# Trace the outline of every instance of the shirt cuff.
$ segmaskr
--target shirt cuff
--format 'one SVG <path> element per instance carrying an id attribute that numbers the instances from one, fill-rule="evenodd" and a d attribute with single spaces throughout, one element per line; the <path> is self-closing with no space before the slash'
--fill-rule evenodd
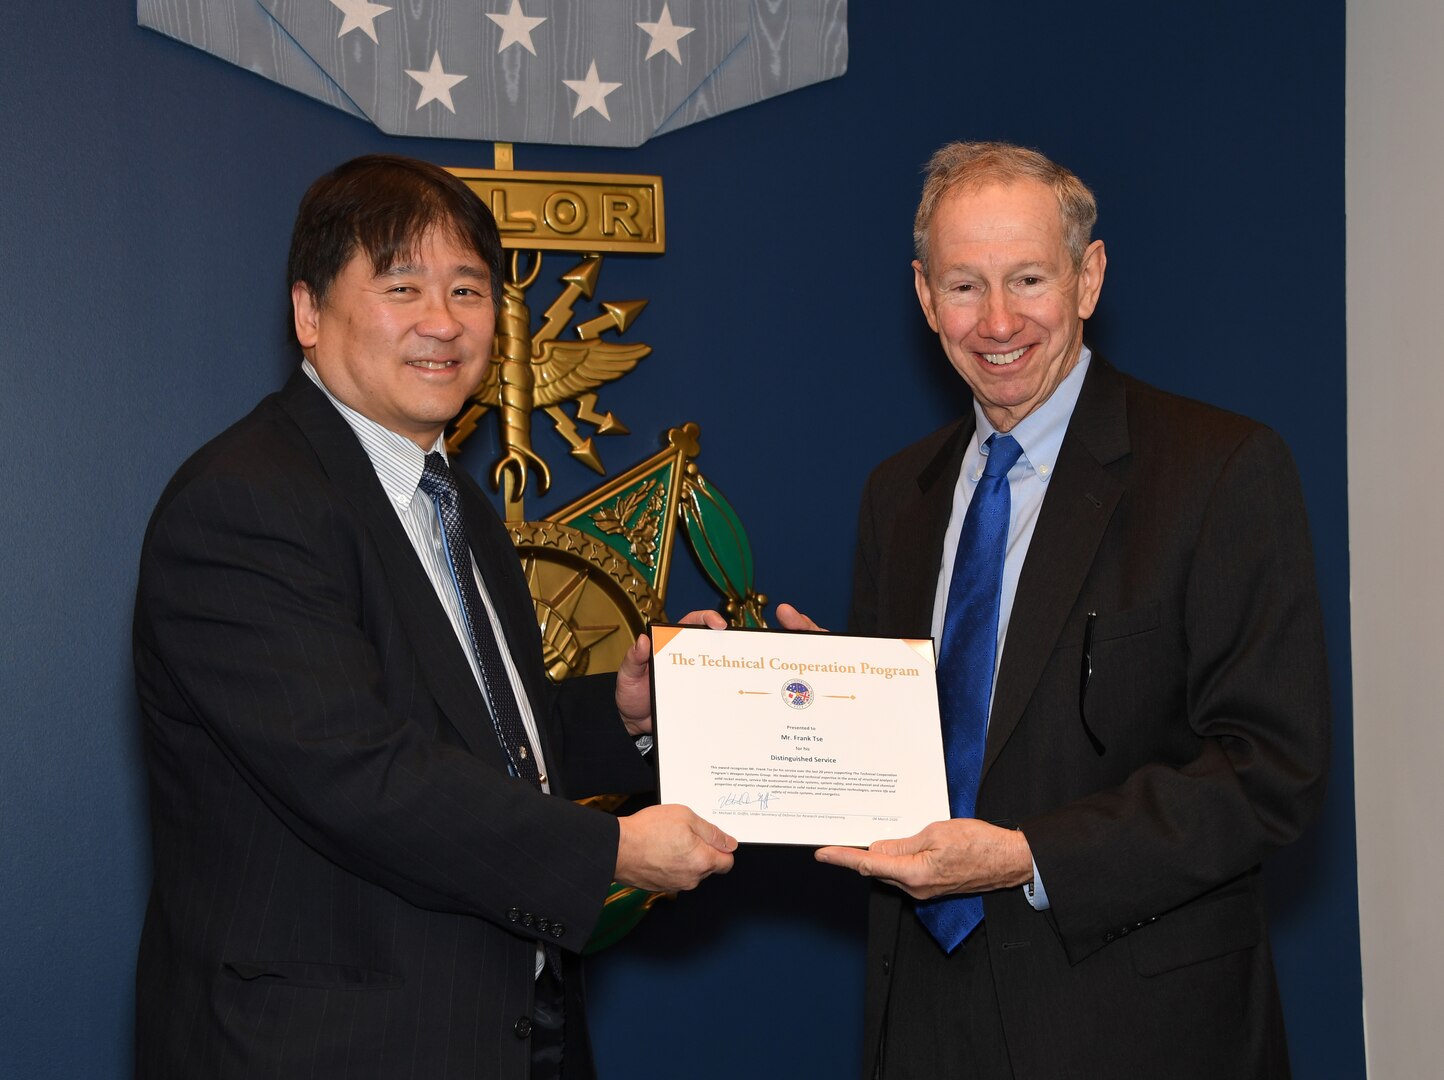
<path id="1" fill-rule="evenodd" d="M 1037 911 L 1049 910 L 1050 905 L 1045 888 L 1038 871 L 1036 861 L 1032 859 L 1033 876 L 1032 881 L 1023 886 L 1025 896 L 1029 904 Z"/>

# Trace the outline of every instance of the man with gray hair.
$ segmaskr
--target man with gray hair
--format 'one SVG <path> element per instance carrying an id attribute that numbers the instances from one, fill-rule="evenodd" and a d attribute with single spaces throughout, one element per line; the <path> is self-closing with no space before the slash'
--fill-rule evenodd
<path id="1" fill-rule="evenodd" d="M 1257 423 L 1150 387 L 1120 373 L 1083 343 L 1083 326 L 1097 305 L 1107 264 L 1092 194 L 1073 174 L 1033 151 L 995 142 L 946 145 L 931 161 L 915 224 L 915 286 L 925 317 L 973 399 L 963 418 L 886 460 L 871 476 L 860 511 L 851 631 L 939 640 L 939 687 L 952 816 L 909 838 L 879 841 L 868 849 L 820 848 L 817 858 L 879 880 L 870 905 L 864 1076 L 898 1078 L 1275 1077 L 1288 1075 L 1287 1049 L 1264 916 L 1260 860 L 1301 833 L 1322 801 L 1330 728 L 1322 629 L 1303 502 L 1292 460 L 1278 435 Z"/>

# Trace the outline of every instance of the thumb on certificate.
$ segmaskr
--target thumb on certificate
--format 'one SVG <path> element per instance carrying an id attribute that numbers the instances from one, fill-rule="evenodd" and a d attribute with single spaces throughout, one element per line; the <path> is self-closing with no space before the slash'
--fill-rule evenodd
<path id="1" fill-rule="evenodd" d="M 817 849 L 814 859 L 825 864 L 838 866 L 855 872 L 864 877 L 876 878 L 895 885 L 896 861 L 879 853 L 872 848 L 863 849 L 840 846 L 832 846 Z"/>
<path id="2" fill-rule="evenodd" d="M 810 617 L 800 612 L 795 606 L 785 603 L 777 605 L 776 614 L 779 623 L 784 629 L 792 631 L 825 631 L 819 626 Z"/>
<path id="3" fill-rule="evenodd" d="M 737 849 L 738 843 L 736 839 L 714 824 L 694 815 L 695 819 L 693 829 L 696 834 L 707 843 L 722 853 L 732 853 Z"/>
<path id="4" fill-rule="evenodd" d="M 697 626 L 703 626 L 715 630 L 723 630 L 728 628 L 728 622 L 725 616 L 713 609 L 700 609 L 689 612 L 679 620 L 680 625 Z"/>
<path id="5" fill-rule="evenodd" d="M 899 856 L 915 854 L 929 847 L 925 831 L 909 837 L 875 841 L 867 848 L 871 852 L 888 856 Z"/>
<path id="6" fill-rule="evenodd" d="M 650 678 L 651 642 L 645 634 L 640 636 L 623 657 L 616 674 L 615 695 L 616 705 L 627 731 L 634 736 L 651 734 L 653 729 Z"/>
<path id="7" fill-rule="evenodd" d="M 650 637 L 645 633 L 641 633 L 624 656 L 622 662 L 622 667 L 629 670 L 644 669 L 650 664 L 651 654 L 651 646 Z"/>
<path id="8" fill-rule="evenodd" d="M 814 855 L 815 860 L 821 863 L 839 866 L 850 869 L 857 869 L 858 864 L 866 858 L 868 853 L 866 849 L 844 846 L 825 846 L 815 850 Z"/>

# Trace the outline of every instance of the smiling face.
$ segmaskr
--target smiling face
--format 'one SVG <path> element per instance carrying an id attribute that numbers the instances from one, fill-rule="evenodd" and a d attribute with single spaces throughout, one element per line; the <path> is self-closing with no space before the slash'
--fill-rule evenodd
<path id="1" fill-rule="evenodd" d="M 429 451 L 449 420 L 458 414 L 469 395 L 480 385 L 490 360 L 495 321 L 490 272 L 485 261 L 442 227 L 427 232 L 411 250 L 378 274 L 364 251 L 356 251 L 333 280 L 320 305 L 304 281 L 291 287 L 297 339 L 328 389 L 343 403 Z"/>
<path id="2" fill-rule="evenodd" d="M 929 325 L 938 334 L 948 359 L 972 390 L 989 421 L 1002 433 L 1010 430 L 1048 398 L 1076 364 L 1081 348 L 1083 323 L 1094 310 L 1102 284 L 1106 260 L 1102 241 L 1093 240 L 1076 268 L 1067 247 L 1057 199 L 1048 186 L 1031 178 L 951 192 L 939 201 L 928 230 L 928 267 L 914 261 L 916 291 Z"/>

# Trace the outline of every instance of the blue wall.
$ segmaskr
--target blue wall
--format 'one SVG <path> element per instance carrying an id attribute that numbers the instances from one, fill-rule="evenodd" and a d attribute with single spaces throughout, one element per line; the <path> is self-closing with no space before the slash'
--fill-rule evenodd
<path id="1" fill-rule="evenodd" d="M 691 418 L 703 427 L 703 469 L 730 497 L 753 536 L 761 588 L 837 626 L 845 619 L 853 511 L 865 471 L 886 453 L 955 415 L 959 394 L 916 309 L 907 262 L 919 164 L 952 137 L 997 137 L 1039 146 L 1076 170 L 1099 192 L 1110 273 L 1092 338 L 1118 365 L 1159 384 L 1259 417 L 1280 429 L 1296 452 L 1309 499 L 1330 639 L 1338 720 L 1333 783 L 1322 825 L 1269 868 L 1277 950 L 1298 1076 L 1363 1075 L 1353 817 L 1344 428 L 1343 2 L 1078 5 L 1044 0 L 1010 10 L 949 3 L 853 4 L 848 76 L 621 152 L 518 146 L 518 168 L 661 173 L 666 183 L 669 252 L 662 258 L 607 259 L 598 298 L 652 301 L 629 336 L 655 348 L 636 374 L 602 396 L 636 434 L 602 445 L 611 468 L 645 457 L 661 429 Z M 282 262 L 290 221 L 305 183 L 337 161 L 370 150 L 409 151 L 446 164 L 490 166 L 490 145 L 400 140 L 134 25 L 131 5 L 90 0 L 65 6 L 10 5 L 0 66 L 4 379 L 0 397 L 0 497 L 7 539 L 0 593 L 0 926 L 0 1076 L 104 1079 L 129 1075 L 131 974 L 148 873 L 144 782 L 128 661 L 128 620 L 139 540 L 153 500 L 179 461 L 279 382 L 290 365 Z M 852 1076 L 859 1047 L 862 909 L 858 884 L 789 850 L 746 851 L 734 874 L 653 914 L 631 939 L 593 965 L 594 1031 L 604 1075 L 817 1077 Z M 592 484 L 541 422 L 536 442 L 557 468 L 556 497 L 569 498 Z M 710 595 L 684 566 L 669 606 L 682 612 Z M 492 433 L 468 443 L 465 463 L 480 474 L 496 444 Z"/>

